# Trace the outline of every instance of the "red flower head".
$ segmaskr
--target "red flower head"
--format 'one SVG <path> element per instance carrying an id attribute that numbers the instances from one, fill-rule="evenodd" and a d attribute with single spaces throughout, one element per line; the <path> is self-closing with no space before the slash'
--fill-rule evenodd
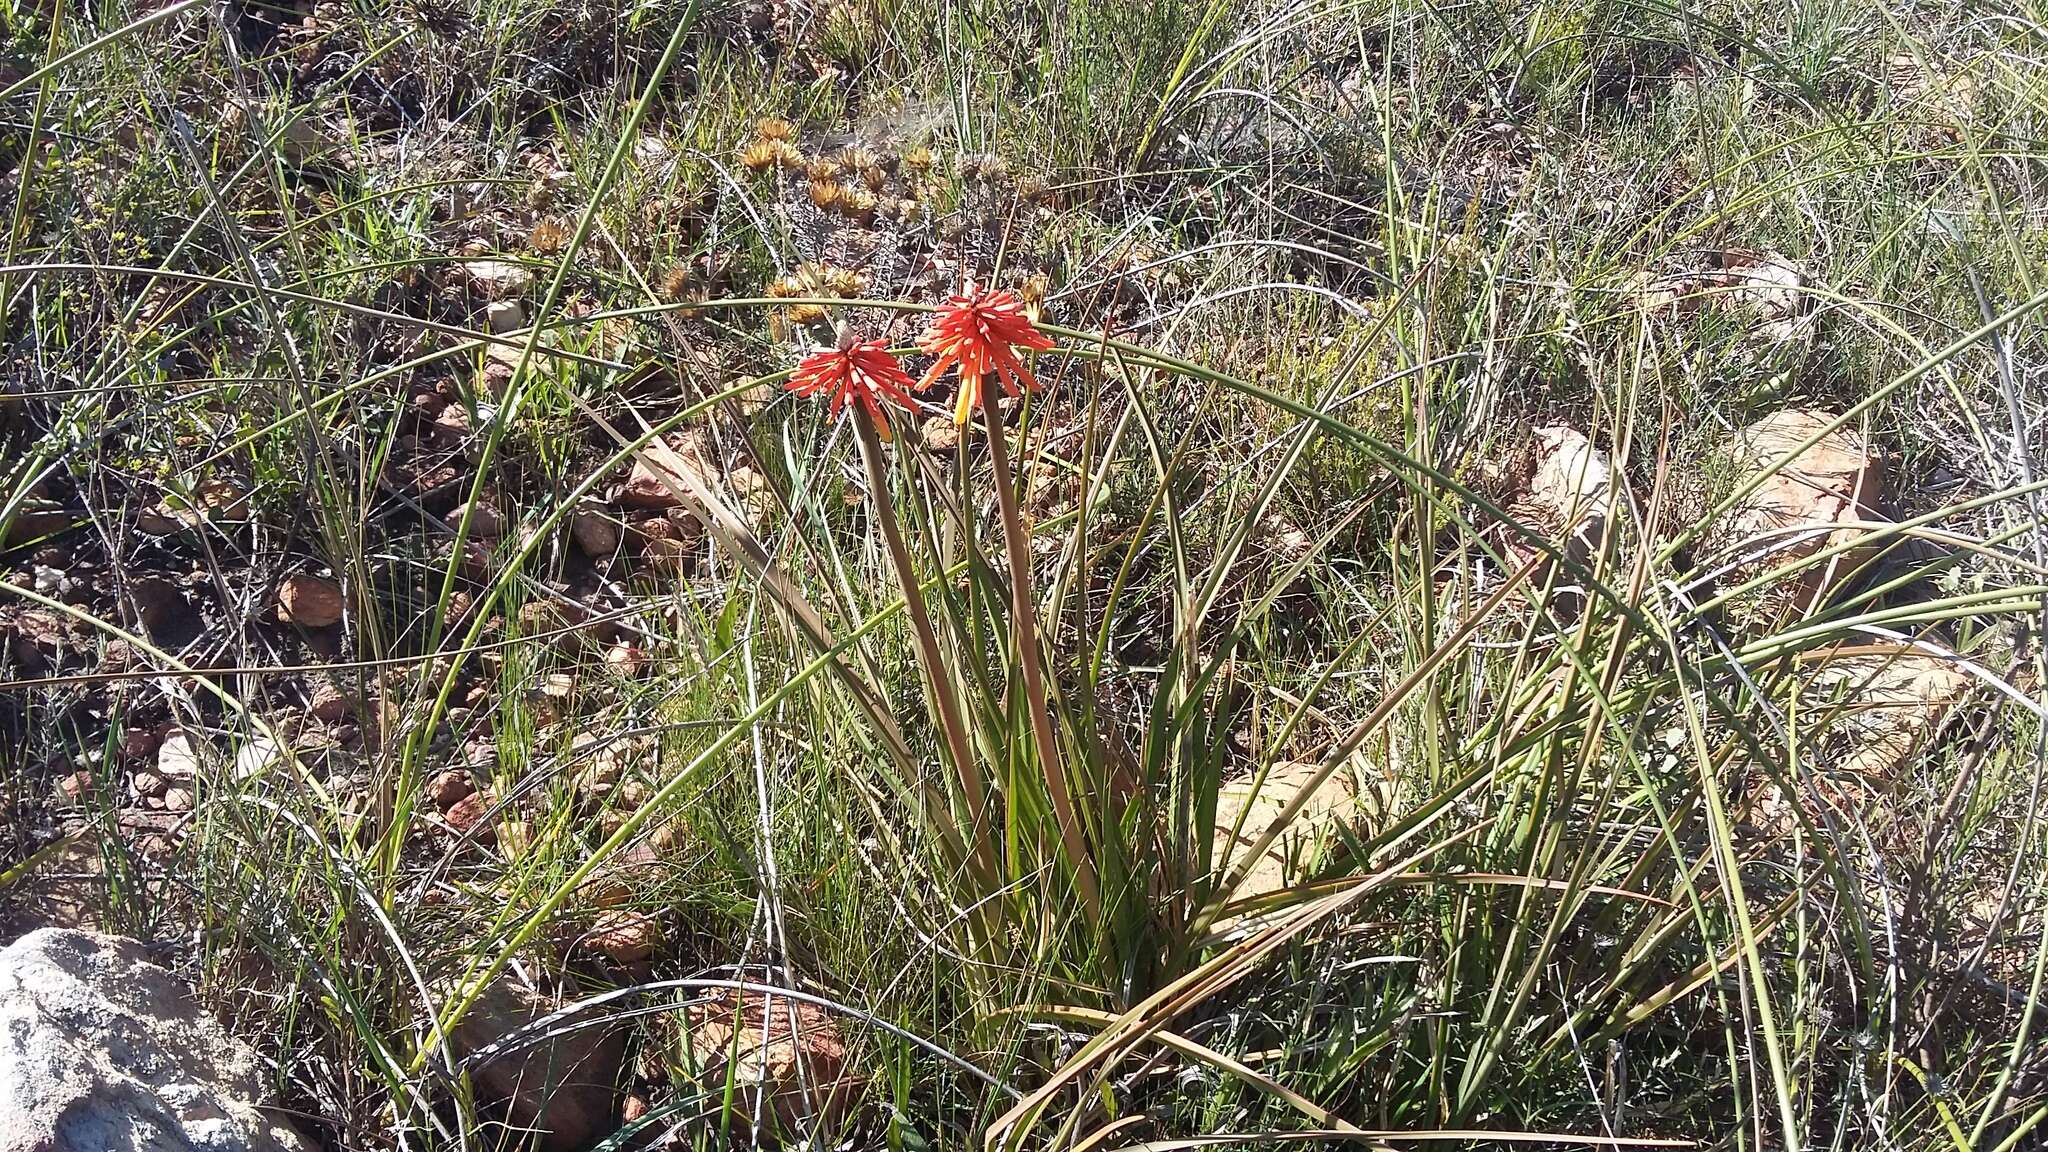
<path id="1" fill-rule="evenodd" d="M 883 440 L 890 439 L 889 425 L 877 395 L 908 409 L 914 405 L 908 391 L 914 383 L 881 339 L 861 342 L 846 338 L 837 349 L 818 351 L 802 359 L 786 386 L 797 395 L 810 396 L 823 392 L 830 393 L 830 412 L 835 418 L 850 400 L 857 400 L 871 416 Z"/>
<path id="2" fill-rule="evenodd" d="M 1009 395 L 1019 395 L 1019 381 L 1034 391 L 1040 386 L 1012 349 L 1017 345 L 1042 351 L 1054 347 L 1052 339 L 1038 331 L 1013 295 L 1007 291 L 976 291 L 970 286 L 968 293 L 951 297 L 936 315 L 919 342 L 922 349 L 938 358 L 917 386 L 920 390 L 932 386 L 949 367 L 959 366 L 960 385 L 955 414 L 956 424 L 965 424 L 979 399 L 984 376 L 997 374 Z"/>

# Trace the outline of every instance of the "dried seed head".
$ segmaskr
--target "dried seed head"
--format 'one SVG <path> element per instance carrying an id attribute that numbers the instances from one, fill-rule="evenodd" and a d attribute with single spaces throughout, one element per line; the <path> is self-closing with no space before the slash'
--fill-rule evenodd
<path id="1" fill-rule="evenodd" d="M 814 158 L 805 167 L 807 178 L 814 183 L 836 181 L 840 173 L 840 166 L 829 158 Z"/>
<path id="2" fill-rule="evenodd" d="M 868 285 L 867 277 L 852 270 L 829 265 L 822 270 L 821 287 L 825 290 L 824 294 L 844 298 L 858 298 L 864 294 Z"/>
<path id="3" fill-rule="evenodd" d="M 935 156 L 929 148 L 922 146 L 916 146 L 902 153 L 900 159 L 901 166 L 915 174 L 922 175 L 931 171 L 935 164 Z"/>
<path id="4" fill-rule="evenodd" d="M 802 279 L 797 276 L 785 275 L 774 280 L 767 287 L 767 295 L 776 298 L 789 298 L 807 295 L 807 288 Z"/>
<path id="5" fill-rule="evenodd" d="M 871 192 L 880 193 L 886 186 L 888 175 L 879 164 L 870 164 L 857 170 L 862 181 Z"/>
<path id="6" fill-rule="evenodd" d="M 879 204 L 874 194 L 863 187 L 842 187 L 840 198 L 840 209 L 848 215 L 863 220 L 872 219 Z"/>
<path id="7" fill-rule="evenodd" d="M 821 209 L 832 210 L 843 207 L 849 190 L 835 180 L 820 180 L 814 176 L 807 185 L 809 198 L 814 205 Z"/>
<path id="8" fill-rule="evenodd" d="M 550 217 L 537 221 L 531 230 L 528 241 L 529 247 L 538 254 L 552 254 L 560 250 L 570 238 L 570 229 L 560 220 Z"/>
<path id="9" fill-rule="evenodd" d="M 678 301 L 684 299 L 696 285 L 691 269 L 686 265 L 676 265 L 668 270 L 663 276 L 658 286 L 660 296 L 667 301 Z"/>
<path id="10" fill-rule="evenodd" d="M 795 127 L 790 121 L 776 117 L 764 117 L 757 121 L 757 135 L 761 140 L 790 142 L 795 138 Z"/>
<path id="11" fill-rule="evenodd" d="M 777 139 L 768 142 L 774 154 L 776 165 L 785 170 L 794 170 L 804 167 L 805 159 L 799 149 L 790 141 Z"/>
<path id="12" fill-rule="evenodd" d="M 1029 202 L 1037 202 L 1044 199 L 1048 193 L 1048 184 L 1041 176 L 1030 175 L 1019 178 L 1016 184 L 1016 191 L 1019 198 Z"/>
<path id="13" fill-rule="evenodd" d="M 750 172 L 759 173 L 765 172 L 778 164 L 778 156 L 775 146 L 778 142 L 765 139 L 755 139 L 744 147 L 739 153 L 738 162 Z"/>
<path id="14" fill-rule="evenodd" d="M 796 323 L 801 324 L 809 323 L 822 318 L 826 315 L 826 307 L 816 304 L 800 304 L 791 306 L 788 310 L 789 318 Z"/>
<path id="15" fill-rule="evenodd" d="M 1008 165 L 1001 157 L 991 153 L 979 153 L 962 158 L 960 165 L 960 172 L 963 179 L 975 182 L 996 183 L 1008 175 Z"/>
<path id="16" fill-rule="evenodd" d="M 874 154 L 858 144 L 854 144 L 841 149 L 832 159 L 844 169 L 858 172 L 863 169 L 876 166 L 877 162 Z"/>

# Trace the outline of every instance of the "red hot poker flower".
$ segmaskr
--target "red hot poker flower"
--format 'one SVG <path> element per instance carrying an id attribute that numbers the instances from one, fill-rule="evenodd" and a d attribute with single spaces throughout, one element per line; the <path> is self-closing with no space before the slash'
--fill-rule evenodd
<path id="1" fill-rule="evenodd" d="M 890 429 L 879 397 L 906 408 L 914 407 L 909 392 L 914 384 L 895 356 L 887 352 L 885 341 L 878 339 L 864 342 L 845 340 L 841 348 L 816 352 L 803 359 L 788 382 L 789 391 L 808 397 L 822 392 L 830 395 L 830 412 L 835 418 L 850 401 L 858 401 L 872 418 L 883 440 L 890 439 Z"/>
<path id="2" fill-rule="evenodd" d="M 970 288 L 967 294 L 952 296 L 938 312 L 920 340 L 920 348 L 938 358 L 917 386 L 920 390 L 931 387 L 946 370 L 957 365 L 960 371 L 960 385 L 955 414 L 956 424 L 965 424 L 979 400 L 983 378 L 994 372 L 1012 397 L 1019 394 L 1019 381 L 1034 391 L 1040 386 L 1013 350 L 1014 345 L 1043 351 L 1054 346 L 1051 338 L 1038 331 L 1010 291 L 976 291 Z"/>

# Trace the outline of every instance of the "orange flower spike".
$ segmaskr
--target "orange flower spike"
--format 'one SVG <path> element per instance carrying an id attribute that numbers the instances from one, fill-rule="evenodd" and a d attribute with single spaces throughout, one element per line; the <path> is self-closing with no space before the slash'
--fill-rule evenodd
<path id="1" fill-rule="evenodd" d="M 971 287 L 968 293 L 951 297 L 934 318 L 918 345 L 937 360 L 916 387 L 921 390 L 931 387 L 950 367 L 959 367 L 960 385 L 955 414 L 956 424 L 964 425 L 978 402 L 983 379 L 992 372 L 1000 379 L 1009 395 L 1018 396 L 1021 385 L 1035 391 L 1041 387 L 1013 350 L 1018 346 L 1039 350 L 1051 349 L 1055 342 L 1036 328 L 1012 293 L 1004 290 L 975 292 Z"/>
<path id="2" fill-rule="evenodd" d="M 790 391 L 806 397 L 824 393 L 830 396 L 829 412 L 836 418 L 850 401 L 859 402 L 872 419 L 882 439 L 889 440 L 891 433 L 881 399 L 909 409 L 915 405 L 909 393 L 914 384 L 895 356 L 889 353 L 882 339 L 861 342 L 845 339 L 840 348 L 815 352 L 802 360 L 786 385 Z"/>

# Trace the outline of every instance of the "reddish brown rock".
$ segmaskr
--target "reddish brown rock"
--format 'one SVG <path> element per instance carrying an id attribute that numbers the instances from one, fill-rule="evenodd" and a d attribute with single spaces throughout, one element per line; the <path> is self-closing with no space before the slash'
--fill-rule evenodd
<path id="1" fill-rule="evenodd" d="M 460 769 L 448 769 L 438 774 L 429 781 L 426 787 L 426 798 L 437 810 L 448 813 L 460 803 L 475 794 L 476 790 L 468 772 Z"/>
<path id="2" fill-rule="evenodd" d="M 599 915 L 589 932 L 583 937 L 582 947 L 619 965 L 634 964 L 651 958 L 660 939 L 659 925 L 652 916 L 638 911 L 614 908 Z"/>
<path id="3" fill-rule="evenodd" d="M 834 1019 L 816 1005 L 749 991 L 728 992 L 687 1009 L 688 1050 L 700 1082 L 731 1080 L 750 1105 L 741 1114 L 752 1113 L 751 1103 L 765 1087 L 769 1108 L 782 1126 L 795 1127 L 808 1116 L 842 1117 L 862 1093 L 862 1081 L 849 1066 L 847 1049 Z"/>
<path id="4" fill-rule="evenodd" d="M 301 572 L 281 580 L 277 590 L 277 617 L 282 622 L 310 629 L 325 628 L 338 623 L 343 616 L 344 600 L 340 587 L 332 581 Z"/>

